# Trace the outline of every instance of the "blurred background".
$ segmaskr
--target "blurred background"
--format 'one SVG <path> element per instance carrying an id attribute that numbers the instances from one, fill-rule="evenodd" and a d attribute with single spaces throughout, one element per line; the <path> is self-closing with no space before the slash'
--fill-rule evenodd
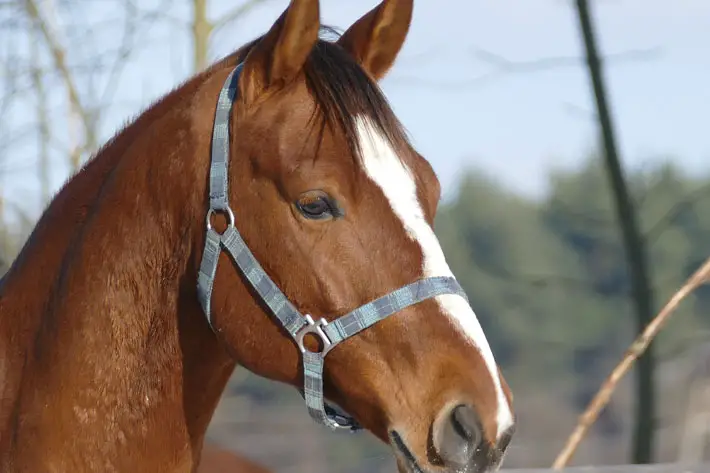
<path id="1" fill-rule="evenodd" d="M 596 390 L 643 325 L 710 253 L 710 86 L 710 3 L 706 0 L 478 0 L 416 0 L 411 33 L 397 64 L 381 85 L 420 152 L 432 162 L 445 192 L 435 227 L 453 269 L 467 291 L 514 395 L 520 426 L 506 460 L 505 467 L 549 467 Z M 283 0 L 0 0 L 0 275 L 12 261 L 49 199 L 101 144 L 163 94 L 199 70 L 265 31 L 289 3 Z M 710 400 L 710 287 L 689 297 L 643 359 L 624 380 L 574 458 L 573 464 L 703 461 Z M 343 473 L 395 471 L 389 451 L 368 434 L 335 434 L 312 423 L 297 392 L 237 369 L 208 431 L 211 440 L 283 473 Z M 592 85 L 578 7 L 588 3 L 611 116 L 600 113 Z M 379 2 L 375 0 L 322 0 L 322 22 L 343 30 Z"/>

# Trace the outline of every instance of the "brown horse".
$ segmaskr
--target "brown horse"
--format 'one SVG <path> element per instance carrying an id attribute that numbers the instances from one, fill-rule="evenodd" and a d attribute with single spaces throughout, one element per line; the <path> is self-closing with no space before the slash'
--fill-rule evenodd
<path id="1" fill-rule="evenodd" d="M 259 375 L 300 388 L 312 418 L 332 428 L 366 429 L 391 446 L 402 472 L 474 472 L 498 468 L 515 426 L 511 396 L 470 304 L 450 271 L 432 228 L 441 189 L 430 164 L 413 149 L 377 84 L 394 63 L 410 26 L 414 0 L 385 0 L 332 42 L 321 39 L 318 0 L 294 0 L 268 32 L 160 99 L 110 141 L 56 194 L 0 286 L 0 472 L 191 472 L 197 469 L 205 432 L 228 379 L 237 363 Z"/>

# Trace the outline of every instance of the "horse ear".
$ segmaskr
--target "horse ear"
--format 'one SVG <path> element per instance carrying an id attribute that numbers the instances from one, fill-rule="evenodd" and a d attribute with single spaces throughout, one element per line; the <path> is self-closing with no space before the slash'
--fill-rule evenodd
<path id="1" fill-rule="evenodd" d="M 380 4 L 354 23 L 340 38 L 337 43 L 352 54 L 364 69 L 376 80 L 380 80 L 388 72 L 395 60 L 406 38 L 411 23 L 413 8 L 413 0 L 383 0 Z"/>
<path id="2" fill-rule="evenodd" d="M 280 87 L 286 84 L 298 75 L 318 39 L 320 25 L 319 0 L 291 0 L 290 4 L 266 34 L 258 42 L 246 56 L 241 80 L 242 88 L 241 92 L 247 102 L 253 101 L 259 94 L 272 87 Z"/>

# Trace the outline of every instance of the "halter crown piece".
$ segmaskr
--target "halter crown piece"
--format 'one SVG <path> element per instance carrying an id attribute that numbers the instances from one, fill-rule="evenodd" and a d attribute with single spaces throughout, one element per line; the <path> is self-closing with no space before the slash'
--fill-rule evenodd
<path id="1" fill-rule="evenodd" d="M 222 249 L 226 251 L 275 317 L 294 340 L 302 354 L 304 385 L 302 393 L 310 416 L 316 421 L 333 429 L 360 430 L 360 426 L 352 417 L 338 408 L 324 402 L 323 389 L 323 371 L 325 356 L 338 344 L 365 329 L 409 306 L 442 294 L 453 294 L 468 298 L 454 277 L 434 277 L 421 279 L 361 306 L 347 314 L 330 322 L 323 318 L 315 320 L 309 315 L 302 315 L 293 305 L 266 273 L 249 249 L 235 226 L 235 216 L 228 203 L 229 124 L 233 102 L 236 96 L 239 76 L 243 66 L 243 62 L 230 72 L 220 92 L 215 117 L 212 140 L 210 175 L 210 204 L 206 219 L 206 240 L 198 276 L 198 296 L 209 323 L 212 328 L 210 302 L 219 256 Z M 218 212 L 226 213 L 228 220 L 226 229 L 221 235 L 211 227 L 211 217 Z M 311 352 L 304 347 L 304 337 L 311 333 L 321 340 L 323 348 L 320 352 Z"/>

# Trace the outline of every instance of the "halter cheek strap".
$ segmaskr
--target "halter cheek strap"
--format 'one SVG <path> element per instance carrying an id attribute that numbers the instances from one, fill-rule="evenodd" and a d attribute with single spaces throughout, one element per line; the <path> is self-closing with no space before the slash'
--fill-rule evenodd
<path id="1" fill-rule="evenodd" d="M 222 250 L 226 251 L 275 317 L 294 340 L 302 354 L 304 381 L 302 394 L 311 417 L 318 422 L 334 429 L 359 430 L 360 426 L 351 416 L 325 403 L 323 393 L 323 371 L 325 356 L 338 344 L 382 320 L 410 306 L 430 298 L 445 294 L 454 294 L 466 298 L 466 294 L 453 277 L 435 277 L 418 280 L 370 302 L 331 322 L 321 319 L 315 320 L 309 315 L 302 315 L 293 305 L 266 273 L 249 249 L 235 226 L 235 216 L 228 203 L 229 126 L 232 105 L 236 96 L 238 80 L 243 64 L 239 64 L 228 76 L 220 93 L 216 110 L 212 141 L 210 176 L 210 205 L 206 219 L 206 240 L 198 276 L 198 296 L 209 323 L 212 327 L 210 302 L 219 256 Z M 228 220 L 226 229 L 221 235 L 211 227 L 211 217 L 217 212 L 226 213 Z M 320 352 L 311 352 L 305 348 L 304 339 L 307 334 L 313 334 L 321 340 L 323 348 Z"/>

